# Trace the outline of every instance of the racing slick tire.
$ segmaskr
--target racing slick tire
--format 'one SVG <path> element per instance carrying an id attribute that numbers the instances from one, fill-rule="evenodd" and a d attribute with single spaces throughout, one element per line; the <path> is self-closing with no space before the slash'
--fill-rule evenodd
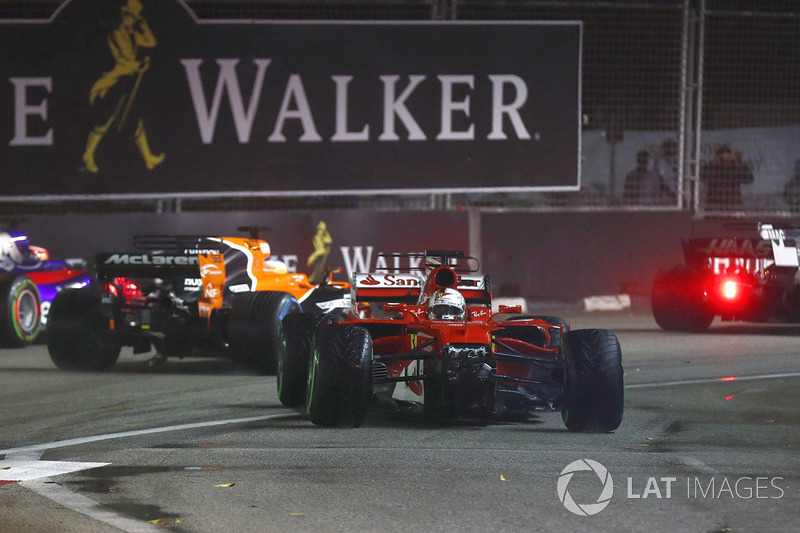
<path id="1" fill-rule="evenodd" d="M 59 292 L 52 302 L 48 317 L 47 346 L 51 359 L 57 367 L 64 370 L 105 371 L 112 367 L 120 355 L 121 344 L 115 336 L 109 331 L 100 309 L 101 294 L 94 286 L 80 289 L 65 289 Z"/>
<path id="2" fill-rule="evenodd" d="M 261 291 L 238 294 L 234 299 L 229 316 L 227 330 L 228 341 L 234 359 L 253 366 L 262 374 L 275 374 L 277 370 L 281 323 L 288 314 L 300 312 L 300 305 L 294 297 L 287 293 L 275 291 Z"/>
<path id="3" fill-rule="evenodd" d="M 564 374 L 564 388 L 562 402 L 562 419 L 569 430 L 579 432 L 609 432 L 618 428 L 622 420 L 624 408 L 624 396 L 623 369 L 619 342 L 613 331 L 599 329 L 583 329 L 568 332 L 563 338 Z"/>
<path id="4" fill-rule="evenodd" d="M 372 340 L 366 328 L 357 326 L 326 323 L 317 328 L 313 346 L 313 354 L 310 362 L 306 400 L 306 408 L 312 422 L 316 425 L 327 427 L 359 427 L 365 419 L 372 394 Z"/>
<path id="5" fill-rule="evenodd" d="M 651 302 L 654 319 L 659 326 L 666 331 L 699 332 L 707 330 L 713 321 L 714 315 L 704 304 L 703 299 L 704 289 L 700 274 L 695 270 L 686 265 L 677 265 L 660 271 L 653 282 L 651 297 Z"/>
<path id="6" fill-rule="evenodd" d="M 280 338 L 281 342 L 278 354 L 277 383 L 278 396 L 282 404 L 288 407 L 300 407 L 305 401 L 312 341 L 316 320 L 314 315 L 309 313 L 296 313 L 287 315 L 282 321 Z"/>
<path id="7" fill-rule="evenodd" d="M 39 291 L 35 283 L 28 277 L 24 275 L 0 275 L 0 345 L 7 347 L 22 347 L 32 343 L 39 335 L 41 324 L 41 303 Z"/>

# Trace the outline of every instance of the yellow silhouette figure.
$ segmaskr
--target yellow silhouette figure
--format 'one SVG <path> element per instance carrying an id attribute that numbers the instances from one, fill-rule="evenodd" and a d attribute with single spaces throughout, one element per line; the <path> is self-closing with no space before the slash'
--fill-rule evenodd
<path id="1" fill-rule="evenodd" d="M 95 151 L 106 132 L 115 124 L 117 133 L 121 132 L 126 123 L 144 74 L 150 68 L 150 59 L 148 55 L 138 60 L 139 48 L 146 49 L 154 48 L 157 42 L 146 20 L 142 15 L 143 6 L 140 0 L 128 0 L 121 8 L 121 21 L 119 26 L 108 34 L 108 45 L 115 62 L 114 67 L 94 83 L 90 91 L 89 102 L 96 117 L 95 124 L 88 137 L 83 157 L 83 162 L 87 171 L 95 173 L 99 170 L 95 160 Z M 154 155 L 150 149 L 144 125 L 144 118 L 140 116 L 136 118 L 136 127 L 133 134 L 135 144 L 142 156 L 147 169 L 152 170 L 164 161 L 165 154 Z"/>
<path id="2" fill-rule="evenodd" d="M 313 271 L 309 278 L 312 283 L 321 283 L 325 280 L 327 259 L 331 250 L 332 238 L 324 221 L 320 221 L 317 226 L 317 230 L 312 240 L 314 250 L 307 260 L 307 266 L 314 266 Z"/>

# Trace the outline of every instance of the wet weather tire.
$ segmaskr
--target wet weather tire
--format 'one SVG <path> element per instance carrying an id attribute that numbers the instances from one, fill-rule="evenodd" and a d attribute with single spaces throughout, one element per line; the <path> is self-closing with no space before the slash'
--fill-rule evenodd
<path id="1" fill-rule="evenodd" d="M 668 331 L 699 332 L 707 330 L 713 321 L 715 315 L 705 307 L 703 300 L 704 291 L 700 273 L 685 265 L 678 265 L 660 271 L 654 280 L 651 296 L 651 302 L 654 319 L 661 328 Z"/>
<path id="2" fill-rule="evenodd" d="M 64 370 L 105 371 L 112 367 L 120 355 L 121 344 L 108 328 L 106 319 L 102 316 L 100 308 L 101 296 L 97 288 L 89 287 L 80 289 L 64 289 L 57 294 L 53 301 L 48 315 L 47 346 L 51 358 L 57 367 Z"/>
<path id="3" fill-rule="evenodd" d="M 314 349 L 309 369 L 308 388 L 306 398 L 306 407 L 311 420 L 314 424 L 325 427 L 359 427 L 365 419 L 372 394 L 372 340 L 366 329 L 356 326 L 333 324 L 323 324 L 318 328 L 315 336 Z"/>
<path id="4" fill-rule="evenodd" d="M 288 407 L 299 407 L 303 405 L 306 395 L 312 340 L 316 323 L 314 315 L 307 313 L 288 314 L 282 321 L 281 330 L 281 341 L 278 356 L 277 383 L 278 395 L 282 404 Z"/>
<path id="5" fill-rule="evenodd" d="M 235 295 L 228 322 L 228 342 L 234 358 L 242 362 L 254 366 L 261 374 L 275 374 L 277 369 L 281 322 L 289 313 L 296 313 L 301 310 L 297 300 L 288 293 L 273 291 L 262 291 Z"/>
<path id="6" fill-rule="evenodd" d="M 609 432 L 618 428 L 622 420 L 624 405 L 624 387 L 620 345 L 616 336 L 612 331 L 599 329 L 584 329 L 567 332 L 563 340 L 563 353 L 565 366 L 564 391 L 562 403 L 562 419 L 569 430 L 579 432 Z"/>
<path id="7" fill-rule="evenodd" d="M 0 345 L 8 347 L 21 347 L 32 343 L 37 337 L 40 331 L 41 319 L 41 304 L 39 292 L 35 283 L 25 275 L 1 275 L 0 280 L 0 340 Z"/>

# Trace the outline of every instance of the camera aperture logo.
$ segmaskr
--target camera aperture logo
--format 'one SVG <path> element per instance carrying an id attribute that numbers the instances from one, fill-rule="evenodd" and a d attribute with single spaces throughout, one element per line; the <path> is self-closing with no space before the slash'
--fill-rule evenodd
<path id="1" fill-rule="evenodd" d="M 783 477 L 745 476 L 730 478 L 719 475 L 703 478 L 688 475 L 685 479 L 685 497 L 680 489 L 684 483 L 676 477 L 647 477 L 645 483 L 642 479 L 636 480 L 630 476 L 626 478 L 627 491 L 625 495 L 628 500 L 639 501 L 650 498 L 663 499 L 671 499 L 675 497 L 683 497 L 687 499 L 718 500 L 780 499 L 784 497 L 785 491 L 781 484 Z M 596 461 L 588 459 L 581 459 L 571 463 L 564 468 L 558 477 L 557 486 L 558 497 L 566 509 L 572 513 L 581 516 L 590 516 L 598 514 L 606 508 L 614 494 L 614 487 L 612 478 L 606 467 Z M 581 472 L 593 472 L 599 480 L 599 485 L 591 475 L 578 477 L 579 482 L 573 483 L 573 494 L 577 494 L 580 500 L 590 499 L 588 503 L 578 503 L 568 489 L 576 474 Z M 598 490 L 600 494 L 593 503 L 591 499 Z"/>
<path id="2" fill-rule="evenodd" d="M 579 516 L 591 516 L 599 513 L 607 507 L 613 495 L 613 481 L 611 476 L 607 469 L 601 464 L 595 461 L 588 459 L 581 459 L 571 463 L 564 468 L 559 476 L 557 487 L 558 497 L 567 510 Z M 568 490 L 568 486 L 572 480 L 575 473 L 582 471 L 591 471 L 596 474 L 603 486 L 602 490 L 596 501 L 597 502 L 580 504 L 573 499 Z"/>

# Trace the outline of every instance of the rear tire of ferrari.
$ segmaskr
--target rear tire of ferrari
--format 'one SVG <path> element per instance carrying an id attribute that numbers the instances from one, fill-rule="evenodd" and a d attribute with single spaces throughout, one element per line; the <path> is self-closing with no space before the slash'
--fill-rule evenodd
<path id="1" fill-rule="evenodd" d="M 309 313 L 288 314 L 282 321 L 281 330 L 281 341 L 278 355 L 277 384 L 278 396 L 283 405 L 294 408 L 302 406 L 305 399 L 311 353 L 312 339 L 316 322 L 314 315 Z"/>
<path id="2" fill-rule="evenodd" d="M 562 419 L 569 430 L 577 432 L 610 432 L 618 428 L 622 420 L 624 408 L 624 376 L 619 341 L 612 331 L 600 329 L 584 329 L 567 332 L 563 340 L 563 352 L 565 367 L 565 378 L 562 405 Z"/>
<path id="3" fill-rule="evenodd" d="M 694 332 L 701 332 L 707 330 L 713 321 L 715 315 L 706 308 L 703 302 L 703 285 L 698 272 L 685 265 L 677 265 L 660 271 L 655 278 L 652 288 L 651 300 L 653 315 L 656 322 L 662 329 L 669 331 Z"/>
<path id="4" fill-rule="evenodd" d="M 41 301 L 37 286 L 30 278 L 24 275 L 1 275 L 0 280 L 0 345 L 7 347 L 22 347 L 32 343 L 39 335 L 41 323 Z"/>
<path id="5" fill-rule="evenodd" d="M 306 401 L 307 410 L 311 420 L 314 424 L 325 427 L 359 427 L 365 419 L 372 394 L 372 339 L 364 327 L 335 324 L 322 324 L 316 331 L 313 355 L 310 363 Z"/>
<path id="6" fill-rule="evenodd" d="M 288 314 L 300 312 L 300 305 L 294 297 L 287 293 L 275 291 L 263 291 L 238 294 L 234 300 L 228 321 L 227 336 L 234 359 L 255 367 L 260 374 L 276 374 L 277 362 L 280 345 L 280 334 L 281 322 Z"/>
<path id="7" fill-rule="evenodd" d="M 120 356 L 121 345 L 107 326 L 100 312 L 101 295 L 94 287 L 78 289 L 65 289 L 59 292 L 52 302 L 48 317 L 47 338 L 48 351 L 52 360 L 57 367 L 64 370 L 105 371 L 112 367 Z"/>

